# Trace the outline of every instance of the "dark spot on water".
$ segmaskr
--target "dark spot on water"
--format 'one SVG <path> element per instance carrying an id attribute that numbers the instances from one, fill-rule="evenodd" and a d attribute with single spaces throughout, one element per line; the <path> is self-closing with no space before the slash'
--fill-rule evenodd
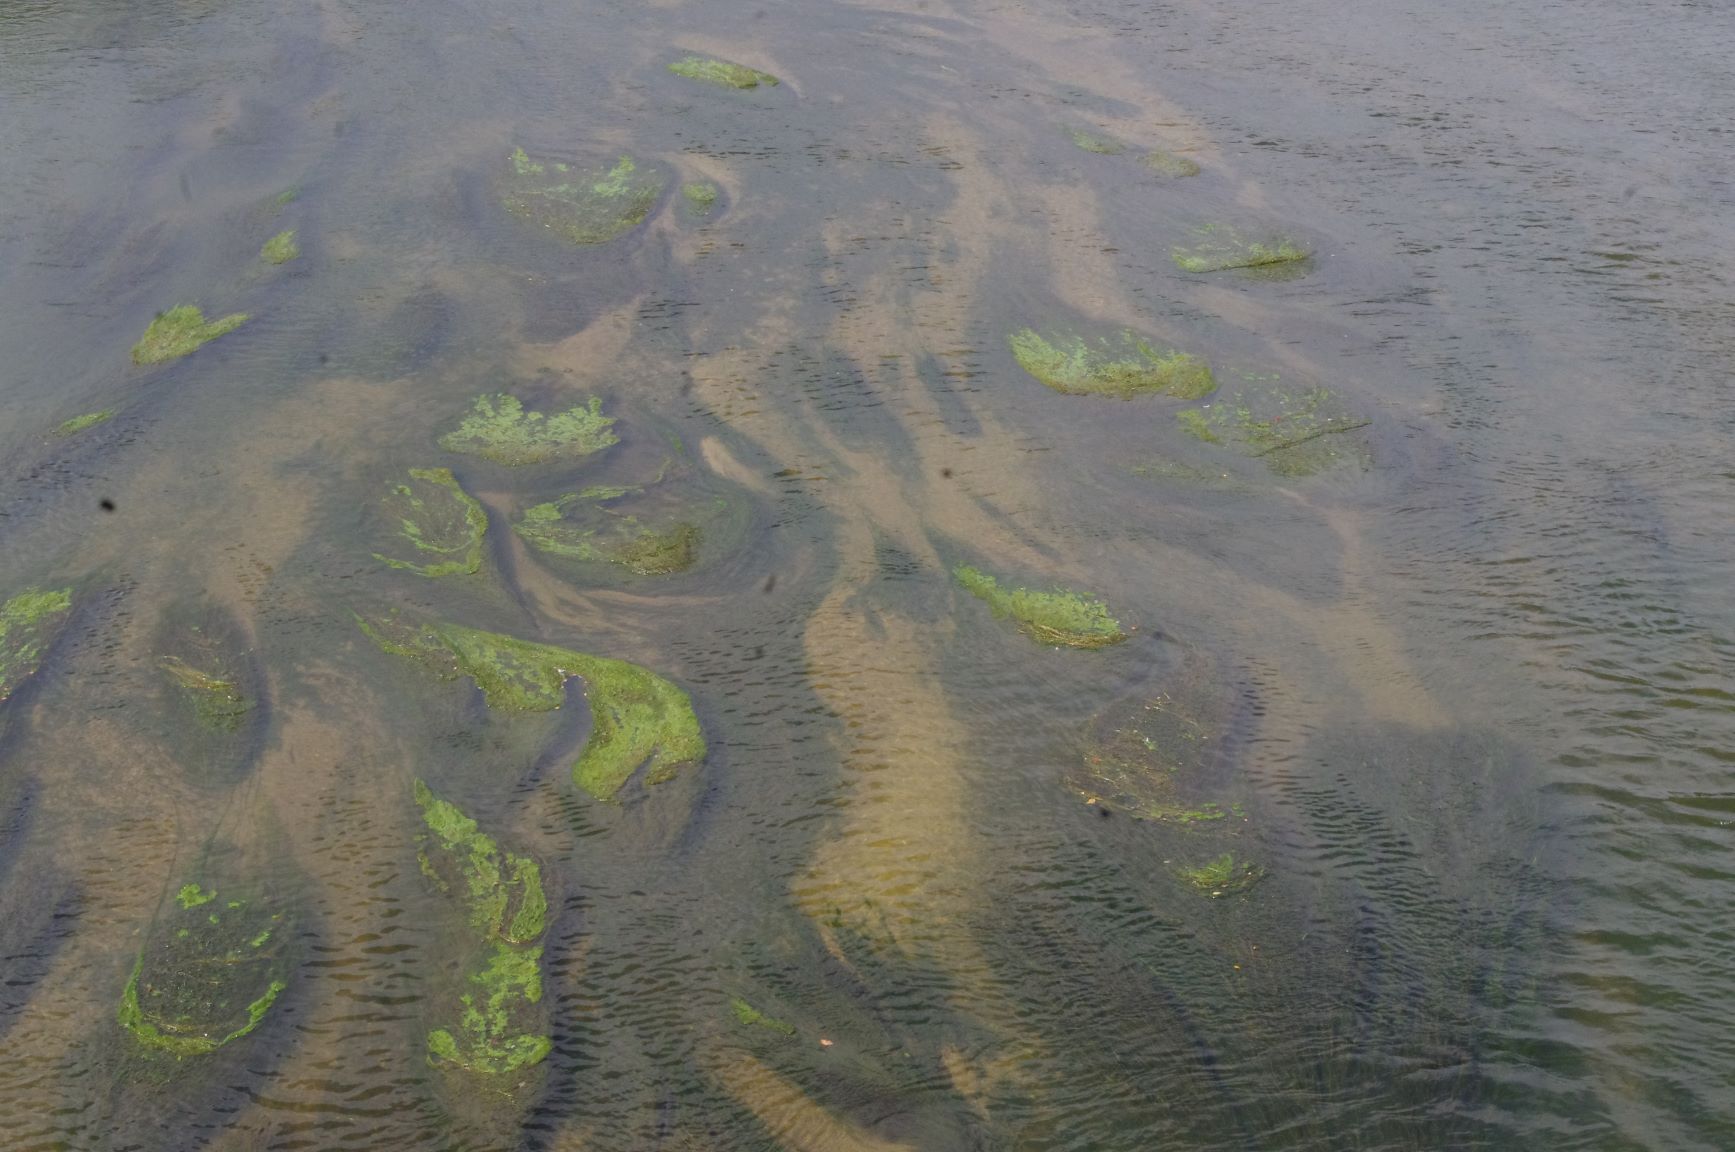
<path id="1" fill-rule="evenodd" d="M 1100 818 L 1109 818 L 1112 814 L 1111 810 L 1105 806 L 1097 804 L 1096 809 Z"/>
<path id="2" fill-rule="evenodd" d="M 762 587 L 762 592 L 768 594 L 774 590 L 776 583 L 776 576 L 774 572 L 773 574 L 768 575 Z"/>
<path id="3" fill-rule="evenodd" d="M 99 507 L 105 512 L 112 512 L 116 510 L 115 502 L 111 499 L 107 498 L 103 498 L 99 503 Z"/>
<path id="4" fill-rule="evenodd" d="M 953 477 L 953 470 L 947 466 L 946 468 L 942 468 L 940 473 L 943 478 L 949 479 Z"/>
<path id="5" fill-rule="evenodd" d="M 318 354 L 318 363 L 323 366 L 329 363 L 329 354 L 322 352 Z"/>

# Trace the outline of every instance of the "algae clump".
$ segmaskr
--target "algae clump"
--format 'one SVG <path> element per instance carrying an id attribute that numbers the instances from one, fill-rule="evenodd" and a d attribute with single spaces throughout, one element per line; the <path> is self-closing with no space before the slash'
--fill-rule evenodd
<path id="1" fill-rule="evenodd" d="M 666 179 L 658 169 L 643 170 L 631 156 L 622 155 L 612 168 L 582 171 L 560 161 L 535 160 L 520 147 L 511 154 L 501 196 L 502 206 L 511 214 L 550 231 L 577 245 L 604 244 L 644 222 L 660 198 Z"/>
<path id="2" fill-rule="evenodd" d="M 687 570 L 697 561 L 700 528 L 686 519 L 646 524 L 638 516 L 609 509 L 608 503 L 623 496 L 639 495 L 640 489 L 598 487 L 528 508 L 513 529 L 536 549 L 549 554 L 574 559 L 615 564 L 641 575 L 666 575 Z"/>
<path id="3" fill-rule="evenodd" d="M 1177 420 L 1184 432 L 1206 443 L 1229 446 L 1250 457 L 1261 459 L 1275 474 L 1296 477 L 1314 475 L 1342 462 L 1366 468 L 1370 458 L 1364 439 L 1354 434 L 1371 422 L 1345 409 L 1336 395 L 1322 386 L 1292 392 L 1273 384 L 1238 392 L 1211 405 L 1177 412 Z"/>
<path id="4" fill-rule="evenodd" d="M 565 703 L 565 680 L 575 675 L 584 682 L 593 715 L 592 732 L 572 771 L 576 785 L 598 800 L 610 800 L 642 766 L 647 786 L 665 782 L 683 766 L 703 760 L 706 744 L 689 696 L 674 684 L 635 664 L 453 625 L 427 623 L 417 626 L 391 619 L 360 621 L 362 629 L 385 651 L 417 660 L 446 680 L 466 676 L 477 683 L 489 708 L 510 712 L 552 711 Z"/>
<path id="5" fill-rule="evenodd" d="M 1243 860 L 1238 862 L 1232 853 L 1226 852 L 1210 861 L 1200 866 L 1184 866 L 1177 869 L 1177 875 L 1193 888 L 1214 898 L 1232 893 L 1246 891 L 1259 882 L 1266 875 L 1263 867 Z"/>
<path id="6" fill-rule="evenodd" d="M 181 1058 L 207 1054 L 255 1030 L 288 984 L 282 912 L 273 912 L 262 900 L 230 899 L 217 911 L 207 910 L 219 893 L 190 882 L 178 891 L 176 905 L 137 956 L 117 1011 L 117 1022 L 145 1048 Z"/>
<path id="7" fill-rule="evenodd" d="M 767 1015 L 759 1011 L 743 998 L 735 997 L 730 1000 L 730 1009 L 736 1020 L 743 1025 L 761 1027 L 787 1036 L 794 1035 L 796 1031 L 795 1027 L 782 1020 Z"/>
<path id="8" fill-rule="evenodd" d="M 456 429 L 440 438 L 440 446 L 455 453 L 477 455 L 501 464 L 519 466 L 592 455 L 620 442 L 613 430 L 614 418 L 602 415 L 600 398 L 591 397 L 588 404 L 550 415 L 525 410 L 520 400 L 507 393 L 477 396 L 472 409 Z"/>
<path id="9" fill-rule="evenodd" d="M 1202 359 L 1179 351 L 1158 349 L 1130 332 L 1121 334 L 1118 349 L 1105 339 L 1093 344 L 1078 336 L 1044 337 L 1028 327 L 1010 336 L 1011 349 L 1020 366 L 1047 386 L 1062 393 L 1115 396 L 1124 399 L 1146 394 L 1158 394 L 1183 399 L 1199 399 L 1217 388 L 1210 366 Z"/>
<path id="10" fill-rule="evenodd" d="M 1117 140 L 1080 129 L 1074 128 L 1068 130 L 1072 142 L 1078 147 L 1089 152 L 1102 155 L 1118 155 L 1125 151 L 1126 146 Z"/>
<path id="11" fill-rule="evenodd" d="M 296 258 L 301 254 L 295 239 L 296 234 L 295 230 L 285 230 L 271 237 L 261 248 L 261 258 L 272 265 L 280 265 Z"/>
<path id="12" fill-rule="evenodd" d="M 69 616 L 72 603 L 71 591 L 70 587 L 56 591 L 25 590 L 0 605 L 0 701 L 7 699 L 36 671 L 44 653 Z"/>
<path id="13" fill-rule="evenodd" d="M 206 728 L 223 731 L 236 730 L 252 704 L 234 682 L 193 667 L 177 657 L 169 656 L 160 660 L 160 666 L 180 689 L 191 704 L 198 722 Z"/>
<path id="14" fill-rule="evenodd" d="M 1201 170 L 1197 162 L 1187 157 L 1162 150 L 1152 150 L 1140 160 L 1144 166 L 1154 172 L 1165 177 L 1180 178 L 1196 176 Z"/>
<path id="15" fill-rule="evenodd" d="M 697 215 L 708 214 L 715 204 L 719 194 L 717 185 L 707 181 L 685 183 L 682 188 L 682 194 L 688 205 L 690 211 Z"/>
<path id="16" fill-rule="evenodd" d="M 429 577 L 475 573 L 480 569 L 487 516 L 479 502 L 465 492 L 449 469 L 409 469 L 410 482 L 392 485 L 381 503 L 387 516 L 398 524 L 398 533 L 418 554 L 414 560 L 374 553 L 374 557 L 391 567 L 411 571 Z"/>
<path id="17" fill-rule="evenodd" d="M 157 315 L 132 350 L 132 362 L 138 365 L 156 364 L 186 356 L 203 345 L 239 328 L 249 317 L 242 313 L 235 313 L 210 322 L 206 321 L 200 308 L 193 305 L 180 305 Z"/>
<path id="18" fill-rule="evenodd" d="M 969 592 L 989 605 L 996 616 L 1009 616 L 1018 622 L 1022 630 L 1041 642 L 1081 648 L 1098 648 L 1125 640 L 1125 634 L 1104 603 L 1098 599 L 1061 588 L 1045 591 L 1024 588 L 1002 589 L 995 578 L 972 567 L 960 566 L 954 570 L 954 578 Z"/>
<path id="19" fill-rule="evenodd" d="M 1307 259 L 1311 254 L 1311 249 L 1284 237 L 1273 236 L 1249 240 L 1229 226 L 1210 224 L 1193 230 L 1193 244 L 1173 248 L 1171 254 L 1176 265 L 1184 271 L 1196 273 L 1294 263 Z"/>
<path id="20" fill-rule="evenodd" d="M 550 1037 L 542 1033 L 540 962 L 548 909 L 538 864 L 530 858 L 503 851 L 468 816 L 417 779 L 413 791 L 429 834 L 428 846 L 419 856 L 423 871 L 445 892 L 457 890 L 469 908 L 469 919 L 483 953 L 465 981 L 470 987 L 458 997 L 463 1008 L 456 1028 L 432 1028 L 427 1039 L 429 1053 L 435 1060 L 485 1074 L 502 1074 L 539 1063 L 553 1047 Z"/>
<path id="21" fill-rule="evenodd" d="M 116 415 L 116 409 L 105 409 L 99 411 L 83 414 L 69 419 L 56 426 L 52 434 L 61 437 L 68 437 L 108 421 Z"/>
<path id="22" fill-rule="evenodd" d="M 757 88 L 761 85 L 774 86 L 779 84 L 778 77 L 737 64 L 714 58 L 691 55 L 669 65 L 667 70 L 680 76 L 721 86 L 744 90 Z"/>

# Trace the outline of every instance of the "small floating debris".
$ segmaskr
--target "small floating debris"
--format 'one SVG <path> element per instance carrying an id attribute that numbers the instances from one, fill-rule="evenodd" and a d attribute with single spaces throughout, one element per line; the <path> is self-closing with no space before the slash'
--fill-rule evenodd
<path id="1" fill-rule="evenodd" d="M 140 366 L 160 363 L 186 356 L 205 344 L 235 330 L 249 319 L 247 314 L 238 312 L 207 323 L 200 308 L 193 305 L 179 305 L 156 316 L 132 351 L 133 363 Z"/>
<path id="2" fill-rule="evenodd" d="M 280 232 L 268 240 L 261 249 L 261 258 L 272 265 L 280 265 L 296 258 L 300 255 L 300 250 L 295 238 L 297 233 L 292 229 Z"/>
<path id="3" fill-rule="evenodd" d="M 774 86 L 780 84 L 777 77 L 742 65 L 714 58 L 691 55 L 669 65 L 667 70 L 680 76 L 721 86 L 743 90 L 754 89 L 761 85 Z"/>
<path id="4" fill-rule="evenodd" d="M 973 595 L 987 603 L 997 617 L 1012 617 L 1027 634 L 1041 642 L 1080 648 L 1096 648 L 1115 644 L 1125 639 L 1125 634 L 1102 600 L 1062 588 L 1045 591 L 1024 588 L 1002 589 L 994 577 L 970 566 L 960 566 L 952 573 L 959 584 Z"/>
<path id="5" fill-rule="evenodd" d="M 375 558 L 390 566 L 433 578 L 456 574 L 473 574 L 480 569 L 487 518 L 484 508 L 462 488 L 449 468 L 409 469 L 409 482 L 392 485 L 381 502 L 387 519 L 398 524 L 398 535 L 412 547 L 414 558 L 373 553 Z"/>
<path id="6" fill-rule="evenodd" d="M 1215 391 L 1216 383 L 1208 363 L 1197 356 L 1171 349 L 1162 349 L 1129 332 L 1122 332 L 1116 342 L 1101 338 L 1093 343 L 1080 336 L 1051 334 L 1048 338 L 1027 327 L 1009 337 L 1012 351 L 1020 366 L 1050 388 L 1063 393 L 1103 395 L 1125 399 L 1153 393 L 1183 399 L 1198 399 Z"/>
<path id="7" fill-rule="evenodd" d="M 1198 273 L 1240 268 L 1250 268 L 1299 262 L 1311 257 L 1311 249 L 1283 236 L 1265 236 L 1249 239 L 1228 225 L 1208 224 L 1193 230 L 1193 244 L 1173 248 L 1171 254 L 1176 265 L 1184 271 Z"/>
<path id="8" fill-rule="evenodd" d="M 591 397 L 588 404 L 550 415 L 525 410 L 521 401 L 508 393 L 477 396 L 470 414 L 453 430 L 440 438 L 440 446 L 451 452 L 480 456 L 505 465 L 518 466 L 585 457 L 619 443 L 619 437 L 611 430 L 615 420 L 602 414 L 600 398 Z"/>

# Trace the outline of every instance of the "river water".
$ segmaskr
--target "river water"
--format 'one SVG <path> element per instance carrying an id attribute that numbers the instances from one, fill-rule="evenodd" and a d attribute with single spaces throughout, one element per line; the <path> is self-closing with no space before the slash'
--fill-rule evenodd
<path id="1" fill-rule="evenodd" d="M 1714 1149 L 1735 1146 L 1735 788 L 1734 288 L 1735 14 L 1715 3 L 933 2 L 838 4 L 260 4 L 247 0 L 2 0 L 0 20 L 0 596 L 68 588 L 72 602 L 0 709 L 0 1146 L 9 1149 Z M 561 711 L 518 715 L 373 643 L 356 625 L 394 612 L 634 662 L 688 693 L 709 749 L 701 762 L 597 800 L 567 770 L 594 723 L 575 679 Z M 476 926 L 431 877 L 419 780 L 540 870 L 549 905 L 530 1020 L 548 1053 L 503 1075 L 454 1065 L 429 1044 L 471 994 Z M 225 917 L 268 906 L 276 991 L 251 1029 L 207 1051 L 155 1052 L 125 1020 L 130 976 L 150 996 L 205 891 Z M 690 572 L 642 576 L 554 562 L 511 529 L 527 509 L 588 486 L 668 484 L 722 507 Z M 1024 328 L 1136 333 L 1209 359 L 1221 389 L 1205 401 L 1059 394 L 1022 370 L 1008 339 Z M 571 245 L 502 206 L 517 149 L 580 166 L 630 156 L 668 181 L 646 219 L 603 244 Z M 1329 467 L 1310 475 L 1186 435 L 1184 408 L 1214 419 L 1270 386 L 1329 392 L 1361 424 Z M 586 458 L 508 468 L 440 446 L 479 395 L 505 392 L 546 413 L 601 399 L 621 443 Z M 385 563 L 396 526 L 380 502 L 410 469 L 448 468 L 489 519 L 477 570 L 435 577 Z M 1040 644 L 956 583 L 957 565 L 1101 596 L 1128 636 L 1100 650 Z M 1314 253 L 1288 275 L 1182 271 L 1170 254 L 1211 224 L 1285 234 Z M 181 359 L 140 367 L 128 354 L 156 313 L 183 303 L 248 322 Z M 1138 738 L 1175 807 L 1139 812 L 1098 771 Z M 224 667 L 241 711 L 202 728 L 173 669 Z M 688 53 L 750 64 L 783 81 L 736 91 L 669 72 Z M 1223 851 L 1244 871 L 1214 888 L 1182 874 Z M 273 266 L 259 246 L 293 228 L 301 255 Z M 224 989 L 223 960 L 190 959 L 197 988 Z M 1142 163 L 1156 149 L 1192 161 L 1196 175 Z"/>

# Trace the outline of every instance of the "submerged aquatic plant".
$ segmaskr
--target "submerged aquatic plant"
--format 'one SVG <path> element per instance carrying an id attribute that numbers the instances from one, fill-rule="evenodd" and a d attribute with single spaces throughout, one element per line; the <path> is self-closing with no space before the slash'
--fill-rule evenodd
<path id="1" fill-rule="evenodd" d="M 429 834 L 428 847 L 418 856 L 423 870 L 445 892 L 456 890 L 468 905 L 470 924 L 477 931 L 483 957 L 466 982 L 476 987 L 461 994 L 462 1013 L 455 1028 L 434 1028 L 428 1035 L 428 1050 L 434 1059 L 483 1074 L 502 1074 L 539 1063 L 552 1048 L 551 1038 L 541 1032 L 542 1017 L 534 1010 L 541 998 L 541 945 L 537 943 L 546 930 L 548 907 L 538 864 L 530 858 L 503 851 L 468 816 L 417 779 L 413 791 Z"/>
<path id="2" fill-rule="evenodd" d="M 1028 327 L 1010 336 L 1011 349 L 1020 366 L 1048 387 L 1063 393 L 1105 395 L 1128 399 L 1138 395 L 1157 394 L 1192 400 L 1208 395 L 1217 387 L 1211 369 L 1205 360 L 1176 350 L 1160 350 L 1131 333 L 1121 333 L 1118 350 L 1107 339 L 1089 343 L 1082 337 L 1056 335 L 1048 339 Z"/>
<path id="3" fill-rule="evenodd" d="M 685 183 L 682 188 L 682 194 L 688 205 L 690 211 L 698 215 L 707 214 L 715 204 L 719 194 L 719 190 L 716 184 L 706 181 Z"/>
<path id="4" fill-rule="evenodd" d="M 1196 866 L 1181 866 L 1176 873 L 1193 888 L 1212 897 L 1245 891 L 1257 884 L 1266 875 L 1264 867 L 1243 860 L 1238 862 L 1232 853 L 1226 852 L 1207 863 Z"/>
<path id="5" fill-rule="evenodd" d="M 170 677 L 190 703 L 198 722 L 206 728 L 223 731 L 235 731 L 252 705 L 233 680 L 222 678 L 193 667 L 177 657 L 169 656 L 160 660 L 160 666 Z"/>
<path id="6" fill-rule="evenodd" d="M 562 162 L 535 160 L 520 147 L 512 152 L 501 196 L 502 205 L 509 213 L 546 229 L 577 245 L 604 244 L 645 221 L 660 197 L 667 178 L 658 169 L 642 170 L 632 156 L 622 155 L 612 168 L 582 171 Z"/>
<path id="7" fill-rule="evenodd" d="M 382 502 L 387 517 L 398 524 L 398 533 L 421 556 L 412 560 L 374 553 L 374 557 L 391 567 L 407 570 L 429 577 L 474 573 L 480 569 L 487 516 L 480 503 L 463 490 L 449 468 L 409 469 L 410 482 L 392 485 Z"/>
<path id="8" fill-rule="evenodd" d="M 682 766 L 703 760 L 707 747 L 689 696 L 674 684 L 635 664 L 453 625 L 430 623 L 414 626 L 389 618 L 359 623 L 384 651 L 415 659 L 446 679 L 468 676 L 478 685 L 489 708 L 512 712 L 551 711 L 565 703 L 565 681 L 574 675 L 584 682 L 593 715 L 592 733 L 572 770 L 576 785 L 598 800 L 610 800 L 642 766 L 647 786 L 671 779 Z"/>
<path id="9" fill-rule="evenodd" d="M 25 590 L 0 605 L 0 701 L 7 699 L 37 670 L 42 656 L 69 616 L 72 603 L 71 588 L 55 591 Z"/>
<path id="10" fill-rule="evenodd" d="M 269 239 L 262 247 L 261 258 L 272 265 L 280 265 L 296 258 L 301 254 L 295 239 L 296 233 L 293 229 L 280 232 Z"/>
<path id="11" fill-rule="evenodd" d="M 691 55 L 668 65 L 668 70 L 680 76 L 721 86 L 739 89 L 752 89 L 761 85 L 774 86 L 779 84 L 778 77 L 742 65 L 713 58 Z"/>
<path id="12" fill-rule="evenodd" d="M 1076 128 L 1070 128 L 1068 132 L 1073 143 L 1078 147 L 1089 152 L 1105 155 L 1117 155 L 1125 151 L 1126 146 L 1118 140 Z"/>
<path id="13" fill-rule="evenodd" d="M 595 487 L 528 508 L 513 530 L 541 552 L 574 559 L 615 564 L 641 575 L 664 575 L 684 571 L 697 562 L 700 528 L 686 519 L 647 524 L 634 515 L 610 510 L 607 503 L 620 497 L 639 494 L 641 489 Z"/>
<path id="14" fill-rule="evenodd" d="M 1149 152 L 1141 159 L 1141 163 L 1147 168 L 1160 175 L 1173 178 L 1183 178 L 1200 174 L 1200 166 L 1191 158 L 1159 149 Z"/>
<path id="15" fill-rule="evenodd" d="M 1274 236 L 1249 240 L 1227 225 L 1208 224 L 1193 230 L 1193 243 L 1188 246 L 1176 246 L 1171 253 L 1173 261 L 1185 272 L 1200 273 L 1239 268 L 1248 268 L 1296 262 L 1307 259 L 1311 254 L 1310 248 L 1284 237 Z"/>
<path id="16" fill-rule="evenodd" d="M 138 365 L 158 364 L 185 356 L 207 343 L 235 330 L 248 320 L 248 315 L 238 312 L 207 323 L 200 308 L 193 305 L 179 305 L 157 315 L 132 350 L 132 362 Z"/>
<path id="17" fill-rule="evenodd" d="M 1342 462 L 1367 467 L 1368 453 L 1362 438 L 1352 435 L 1371 421 L 1345 409 L 1336 394 L 1321 386 L 1293 392 L 1270 382 L 1257 388 L 1240 391 L 1211 405 L 1177 412 L 1177 420 L 1186 433 L 1206 443 L 1228 445 L 1248 456 L 1262 459 L 1272 471 L 1285 476 L 1310 476 Z"/>
<path id="18" fill-rule="evenodd" d="M 517 466 L 581 457 L 597 453 L 620 441 L 612 429 L 615 419 L 602 415 L 600 398 L 591 397 L 588 404 L 550 415 L 526 411 L 518 398 L 506 393 L 477 396 L 472 409 L 456 429 L 440 438 L 440 446 L 450 451 L 481 456 L 502 464 Z"/>
<path id="19" fill-rule="evenodd" d="M 115 409 L 105 409 L 70 418 L 55 427 L 53 434 L 60 437 L 67 437 L 101 424 L 113 418 L 117 414 Z"/>
<path id="20" fill-rule="evenodd" d="M 157 925 L 137 957 L 117 1011 L 117 1022 L 145 1048 L 182 1058 L 207 1054 L 254 1031 L 288 985 L 282 912 L 272 911 L 264 901 L 232 898 L 213 908 L 219 892 L 192 882 L 179 889 L 174 908 Z"/>
<path id="21" fill-rule="evenodd" d="M 782 1020 L 767 1015 L 761 1012 L 744 999 L 739 997 L 733 997 L 730 1002 L 730 1009 L 736 1020 L 743 1025 L 761 1027 L 787 1036 L 796 1034 L 795 1027 Z"/>
<path id="22" fill-rule="evenodd" d="M 1125 634 L 1104 603 L 1096 598 L 1062 588 L 1046 591 L 1024 588 L 1002 589 L 994 577 L 968 566 L 954 568 L 954 576 L 962 587 L 989 605 L 996 616 L 1009 616 L 1018 622 L 1022 630 L 1042 642 L 1081 648 L 1103 647 L 1125 640 Z"/>

